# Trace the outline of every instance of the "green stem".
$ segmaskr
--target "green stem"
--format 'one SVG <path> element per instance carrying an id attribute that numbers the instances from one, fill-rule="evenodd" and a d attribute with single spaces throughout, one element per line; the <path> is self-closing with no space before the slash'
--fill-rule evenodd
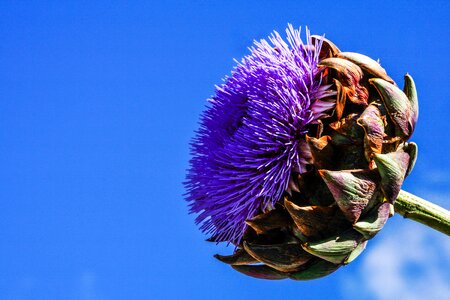
<path id="1" fill-rule="evenodd" d="M 396 212 L 404 217 L 421 223 L 450 236 L 450 211 L 447 210 L 412 194 L 402 190 L 399 194 L 394 206 Z"/>

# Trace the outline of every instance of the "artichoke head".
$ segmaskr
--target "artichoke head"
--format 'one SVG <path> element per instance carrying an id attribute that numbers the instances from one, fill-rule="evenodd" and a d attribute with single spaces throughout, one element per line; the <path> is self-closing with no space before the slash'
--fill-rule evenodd
<path id="1" fill-rule="evenodd" d="M 323 277 L 354 260 L 365 248 L 368 241 L 380 231 L 393 213 L 393 206 L 405 178 L 412 170 L 417 154 L 417 144 L 407 141 L 413 132 L 418 116 L 417 92 L 412 77 L 406 73 L 403 91 L 399 88 L 377 61 L 359 53 L 341 52 L 330 40 L 314 35 L 313 40 L 322 42 L 319 66 L 324 84 L 332 85 L 336 92 L 332 97 L 336 104 L 333 114 L 310 127 L 303 144 L 309 158 L 307 173 L 292 173 L 288 189 L 274 207 L 267 208 L 246 222 L 248 227 L 241 242 L 236 247 L 233 255 L 215 257 L 243 274 L 264 279 L 282 279 L 307 280 Z"/>

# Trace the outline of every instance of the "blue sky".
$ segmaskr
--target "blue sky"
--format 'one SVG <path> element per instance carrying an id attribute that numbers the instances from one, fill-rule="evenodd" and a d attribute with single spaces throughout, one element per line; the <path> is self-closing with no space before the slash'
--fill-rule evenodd
<path id="1" fill-rule="evenodd" d="M 276 282 L 262 281 L 242 276 L 211 258 L 214 253 L 230 253 L 233 249 L 207 243 L 195 225 L 182 197 L 185 172 L 189 158 L 188 145 L 206 100 L 234 64 L 232 59 L 244 56 L 253 40 L 264 38 L 274 30 L 283 31 L 289 21 L 296 26 L 308 25 L 314 34 L 325 34 L 343 50 L 363 53 L 380 60 L 391 76 L 402 86 L 403 73 L 409 72 L 415 78 L 420 98 L 420 117 L 413 140 L 419 144 L 420 154 L 415 170 L 405 183 L 404 188 L 449 208 L 450 194 L 448 100 L 450 88 L 446 74 L 450 68 L 450 4 L 446 1 L 256 1 L 73 1 L 0 1 L 0 299 L 7 299 L 279 299 L 410 299 L 450 299 L 450 242 L 448 238 L 396 215 L 355 262 L 324 279 L 307 282 L 280 281 Z"/>

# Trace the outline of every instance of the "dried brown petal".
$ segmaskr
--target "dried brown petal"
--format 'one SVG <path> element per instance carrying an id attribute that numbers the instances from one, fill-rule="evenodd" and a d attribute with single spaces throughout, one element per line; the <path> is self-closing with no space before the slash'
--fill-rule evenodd
<path id="1" fill-rule="evenodd" d="M 387 74 L 385 70 L 378 62 L 367 56 L 362 54 L 351 52 L 341 52 L 336 55 L 340 58 L 346 59 L 358 65 L 365 72 L 375 77 L 378 77 L 394 84 L 394 82 Z"/>
<path id="2" fill-rule="evenodd" d="M 368 93 L 367 89 L 364 86 L 360 85 L 360 82 L 363 77 L 363 73 L 360 67 L 352 62 L 348 60 L 340 58 L 333 57 L 331 58 L 326 58 L 319 62 L 318 66 L 323 67 L 330 68 L 336 71 L 336 79 L 335 77 L 336 89 L 338 94 L 337 98 L 339 99 L 345 95 L 352 103 L 358 104 L 367 105 Z M 338 120 L 340 117 L 338 113 Z M 341 100 L 342 103 L 344 100 Z"/>
<path id="3" fill-rule="evenodd" d="M 344 118 L 338 121 L 332 123 L 328 126 L 336 132 L 331 134 L 332 143 L 338 146 L 343 145 L 353 145 L 361 142 L 365 134 L 363 129 L 361 127 L 357 122 L 359 117 L 357 114 L 349 114 Z M 334 134 L 338 133 L 339 135 Z"/>
<path id="4" fill-rule="evenodd" d="M 317 43 L 321 41 L 322 43 L 321 52 L 320 50 L 319 58 L 322 59 L 335 56 L 336 55 L 340 52 L 339 48 L 333 43 L 329 40 L 322 36 L 314 35 L 312 35 L 311 38 L 314 43 Z"/>
<path id="5" fill-rule="evenodd" d="M 335 108 L 336 114 L 337 119 L 339 120 L 342 118 L 345 107 L 347 96 L 349 92 L 350 94 L 349 88 L 343 86 L 339 80 L 335 79 L 335 83 L 337 92 Z"/>
<path id="6" fill-rule="evenodd" d="M 365 134 L 364 142 L 365 154 L 367 160 L 370 161 L 374 153 L 382 153 L 383 141 L 385 135 L 384 130 L 384 123 L 381 117 L 379 109 L 374 105 L 369 105 L 364 111 L 359 118 L 357 122 L 364 128 Z"/>
<path id="7" fill-rule="evenodd" d="M 257 260 L 277 270 L 284 272 L 288 272 L 296 270 L 307 262 L 313 257 L 310 254 L 303 250 L 300 243 L 295 240 L 287 243 L 270 245 L 262 245 L 252 244 L 244 242 L 244 249 Z"/>
<path id="8" fill-rule="evenodd" d="M 332 145 L 328 142 L 331 140 L 331 136 L 322 136 L 321 138 L 317 138 L 306 136 L 306 140 L 309 145 L 310 150 L 313 158 L 313 163 L 317 169 L 327 168 L 331 168 L 333 164 L 334 157 L 334 153 Z"/>
<path id="9" fill-rule="evenodd" d="M 299 206 L 293 203 L 286 198 L 285 197 L 284 204 L 296 226 L 303 236 L 310 239 L 315 240 L 334 234 L 343 228 L 348 226 L 344 218 L 336 206 Z"/>
<path id="10" fill-rule="evenodd" d="M 261 234 L 267 231 L 274 229 L 286 227 L 290 225 L 288 221 L 288 216 L 287 212 L 282 209 L 278 208 L 265 213 L 260 214 L 253 218 L 245 221 L 251 228 L 255 230 L 257 234 Z"/>
<path id="11" fill-rule="evenodd" d="M 257 260 L 252 256 L 242 249 L 237 249 L 234 254 L 226 256 L 223 256 L 218 254 L 214 255 L 214 257 L 224 263 L 232 265 L 246 265 L 258 263 L 258 260 Z"/>

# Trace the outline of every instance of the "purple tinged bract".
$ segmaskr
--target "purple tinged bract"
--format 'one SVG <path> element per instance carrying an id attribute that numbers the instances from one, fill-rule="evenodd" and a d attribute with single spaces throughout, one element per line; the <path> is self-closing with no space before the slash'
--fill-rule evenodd
<path id="1" fill-rule="evenodd" d="M 329 99 L 335 94 L 329 90 L 330 86 L 322 84 L 320 71 L 317 67 L 321 44 L 320 40 L 312 41 L 308 30 L 306 34 L 306 44 L 301 41 L 300 31 L 289 25 L 287 29 L 287 43 L 276 31 L 269 37 L 269 41 L 263 40 L 254 43 L 250 50 L 250 54 L 242 59 L 222 85 L 216 87 L 216 94 L 209 99 L 207 108 L 202 115 L 200 126 L 191 144 L 192 157 L 186 183 L 187 197 L 193 213 L 198 213 L 196 221 L 200 224 L 203 231 L 212 234 L 212 240 L 239 243 L 246 228 L 246 220 L 273 206 L 287 189 L 292 172 L 303 173 L 308 159 L 308 153 L 304 137 L 308 130 L 308 125 L 327 115 L 335 107 L 335 102 Z"/>

